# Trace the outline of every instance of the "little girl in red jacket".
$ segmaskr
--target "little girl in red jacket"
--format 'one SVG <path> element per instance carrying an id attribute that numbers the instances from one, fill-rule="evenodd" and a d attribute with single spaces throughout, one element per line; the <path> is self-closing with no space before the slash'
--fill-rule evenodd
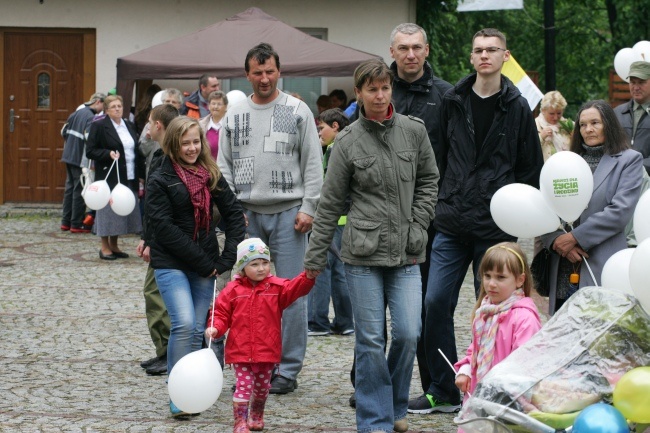
<path id="1" fill-rule="evenodd" d="M 233 395 L 234 433 L 247 433 L 251 431 L 260 431 L 264 428 L 263 415 L 265 404 L 271 385 L 272 372 L 281 359 L 282 348 L 281 321 L 283 311 L 300 297 L 308 294 L 314 284 L 315 275 L 303 273 L 290 280 L 273 276 L 270 272 L 270 253 L 267 245 L 259 238 L 250 238 L 238 244 L 237 261 L 233 269 L 236 273 L 235 280 L 230 282 L 219 294 L 211 316 L 208 320 L 205 333 L 208 338 L 218 338 L 230 329 L 226 342 L 225 355 L 225 364 L 233 364 L 236 380 L 236 388 Z"/>
<path id="2" fill-rule="evenodd" d="M 536 305 L 530 296 L 533 285 L 531 273 L 524 253 L 517 243 L 505 242 L 489 248 L 484 255 L 479 268 L 479 274 L 481 278 L 481 286 L 478 300 L 473 313 L 472 340 L 465 357 L 453 366 L 457 369 L 456 384 L 465 395 L 464 401 L 473 392 L 477 384 L 492 367 L 504 359 L 517 348 L 525 343 L 542 327 Z"/>

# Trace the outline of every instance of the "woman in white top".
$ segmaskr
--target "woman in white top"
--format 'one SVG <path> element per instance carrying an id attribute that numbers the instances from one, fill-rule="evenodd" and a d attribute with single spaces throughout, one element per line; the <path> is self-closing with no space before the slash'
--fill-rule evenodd
<path id="1" fill-rule="evenodd" d="M 118 243 L 118 235 L 141 232 L 142 226 L 138 195 L 139 182 L 144 182 L 144 162 L 137 149 L 138 143 L 136 129 L 132 123 L 122 118 L 123 112 L 123 101 L 120 95 L 110 95 L 104 101 L 104 108 L 106 116 L 95 121 L 91 125 L 86 147 L 86 156 L 95 161 L 95 180 L 106 180 L 112 191 L 118 183 L 118 170 L 120 183 L 128 186 L 135 195 L 136 205 L 131 213 L 126 216 L 121 216 L 115 213 L 109 205 L 97 211 L 95 223 L 95 234 L 101 237 L 101 248 L 99 252 L 100 258 L 106 260 L 115 260 L 119 258 L 129 258 L 128 254 L 120 250 Z M 116 166 L 107 174 L 114 160 L 118 160 Z"/>

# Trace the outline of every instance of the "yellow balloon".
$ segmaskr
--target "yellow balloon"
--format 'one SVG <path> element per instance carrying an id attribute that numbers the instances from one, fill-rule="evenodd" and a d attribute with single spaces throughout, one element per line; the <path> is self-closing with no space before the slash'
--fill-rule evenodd
<path id="1" fill-rule="evenodd" d="M 623 375 L 616 385 L 613 394 L 613 405 L 630 421 L 638 423 L 650 423 L 650 366 L 634 368 Z"/>

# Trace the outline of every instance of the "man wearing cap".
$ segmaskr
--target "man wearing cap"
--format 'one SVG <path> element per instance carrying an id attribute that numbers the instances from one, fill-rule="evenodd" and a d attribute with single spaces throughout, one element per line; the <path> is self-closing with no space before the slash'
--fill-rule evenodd
<path id="1" fill-rule="evenodd" d="M 61 230 L 73 233 L 90 233 L 90 228 L 82 224 L 86 206 L 81 194 L 83 188 L 80 180 L 83 166 L 88 162 L 85 158 L 85 150 L 86 134 L 95 115 L 103 110 L 104 93 L 94 93 L 88 101 L 76 111 L 69 116 L 61 132 L 65 142 L 61 161 L 65 163 L 67 175 L 66 179 L 63 204 L 63 210 L 61 224 Z"/>
<path id="2" fill-rule="evenodd" d="M 199 89 L 186 98 L 183 104 L 179 110 L 181 115 L 186 115 L 189 117 L 197 119 L 202 118 L 210 114 L 208 106 L 208 96 L 214 91 L 220 90 L 220 83 L 215 74 L 203 74 L 199 80 Z"/>
<path id="3" fill-rule="evenodd" d="M 650 62 L 642 61 L 638 61 L 631 64 L 628 77 L 630 91 L 632 99 L 627 103 L 621 105 L 615 108 L 615 112 L 618 119 L 630 138 L 633 149 L 641 153 L 644 159 L 644 167 L 650 175 L 650 66 Z"/>

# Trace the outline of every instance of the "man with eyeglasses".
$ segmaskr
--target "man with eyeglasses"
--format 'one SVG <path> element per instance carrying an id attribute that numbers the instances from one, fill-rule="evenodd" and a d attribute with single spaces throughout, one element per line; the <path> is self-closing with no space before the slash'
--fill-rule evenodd
<path id="1" fill-rule="evenodd" d="M 537 187 L 543 159 L 533 116 L 528 104 L 514 84 L 500 73 L 503 63 L 509 60 L 510 54 L 506 47 L 506 38 L 499 30 L 487 28 L 474 34 L 470 60 L 476 72 L 462 79 L 443 96 L 438 143 L 440 148 L 436 155 L 440 169 L 441 179 L 434 223 L 436 233 L 433 241 L 425 303 L 424 342 L 426 362 L 432 379 L 424 394 L 410 402 L 408 411 L 412 413 L 453 412 L 460 410 L 460 393 L 455 384 L 455 374 L 438 351 L 440 349 L 451 362 L 457 362 L 456 344 L 454 330 L 454 313 L 460 289 L 470 263 L 473 264 L 475 296 L 479 290 L 478 268 L 486 249 L 500 242 L 517 240 L 497 227 L 490 214 L 490 201 L 494 193 L 502 186 L 513 183 L 524 183 Z"/>

